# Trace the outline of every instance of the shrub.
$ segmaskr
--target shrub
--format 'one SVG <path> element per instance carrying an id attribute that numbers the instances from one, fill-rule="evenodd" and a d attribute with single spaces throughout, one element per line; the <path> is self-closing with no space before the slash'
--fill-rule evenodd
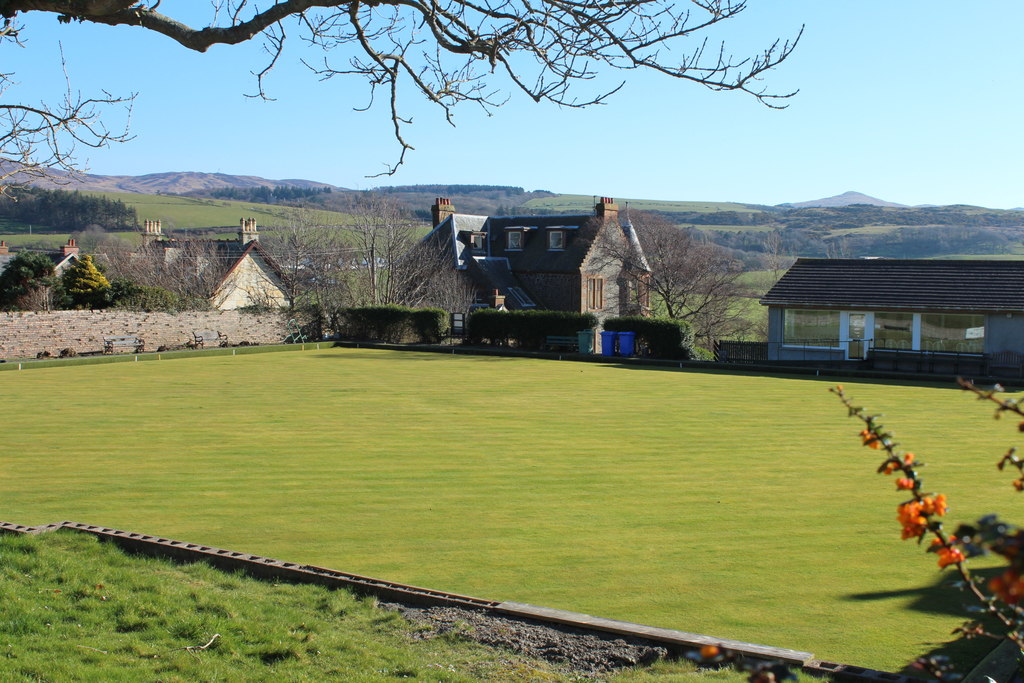
<path id="1" fill-rule="evenodd" d="M 650 318 L 634 316 L 609 318 L 604 321 L 604 329 L 610 331 L 632 331 L 636 333 L 638 346 L 644 346 L 651 357 L 665 359 L 690 359 L 697 356 L 693 343 L 694 339 L 692 328 L 688 322 L 665 318 Z"/>
<path id="2" fill-rule="evenodd" d="M 438 343 L 446 336 L 448 329 L 447 313 L 439 308 L 417 309 L 394 305 L 383 305 L 343 309 L 341 317 L 345 336 L 396 343 L 411 341 L 427 343 Z"/>
<path id="3" fill-rule="evenodd" d="M 140 285 L 127 279 L 119 278 L 112 281 L 109 292 L 112 307 L 126 310 L 141 311 L 176 312 L 181 310 L 182 303 L 179 296 L 171 291 L 160 287 Z"/>
<path id="4" fill-rule="evenodd" d="M 411 325 L 419 341 L 426 343 L 439 343 L 447 336 L 449 329 L 448 313 L 442 309 L 434 308 L 425 308 L 410 311 L 409 316 Z"/>
<path id="5" fill-rule="evenodd" d="M 512 342 L 522 348 L 541 348 L 546 337 L 552 335 L 564 336 L 575 335 L 578 331 L 595 327 L 598 321 L 594 315 L 562 311 L 501 311 L 493 309 L 483 309 L 470 314 L 467 324 L 467 339 L 472 343 L 506 344 Z"/>
<path id="6" fill-rule="evenodd" d="M 410 334 L 409 315 L 409 309 L 395 305 L 383 305 L 348 308 L 343 311 L 343 323 L 347 336 L 363 339 L 374 340 L 396 343 L 404 341 Z"/>

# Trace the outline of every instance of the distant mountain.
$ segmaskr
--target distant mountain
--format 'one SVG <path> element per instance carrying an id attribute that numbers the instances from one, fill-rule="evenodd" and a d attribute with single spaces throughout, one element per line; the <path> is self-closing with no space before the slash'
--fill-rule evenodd
<path id="1" fill-rule="evenodd" d="M 34 180 L 30 183 L 38 188 L 110 192 L 124 192 L 144 194 L 184 194 L 197 191 L 236 188 L 274 187 L 323 188 L 339 189 L 325 183 L 299 179 L 273 180 L 255 176 L 244 176 L 219 173 L 187 172 L 166 172 L 134 176 L 110 176 L 90 174 L 81 174 L 72 178 L 65 174 L 58 176 L 57 180 Z"/>
<path id="2" fill-rule="evenodd" d="M 883 207 L 906 208 L 905 205 L 884 201 L 855 191 L 849 191 L 839 195 L 827 198 L 802 202 L 780 204 L 779 207 L 790 208 L 828 208 L 849 206 L 857 204 Z"/>

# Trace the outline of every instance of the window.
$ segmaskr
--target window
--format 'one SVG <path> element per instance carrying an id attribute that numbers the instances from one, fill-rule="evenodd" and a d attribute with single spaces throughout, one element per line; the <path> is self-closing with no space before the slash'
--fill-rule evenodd
<path id="1" fill-rule="evenodd" d="M 839 343 L 840 313 L 836 311 L 818 310 L 788 310 L 784 310 L 784 320 L 783 343 L 811 346 L 830 347 L 837 347 Z"/>
<path id="2" fill-rule="evenodd" d="M 600 310 L 604 308 L 604 279 L 599 277 L 589 277 L 586 281 L 586 300 L 588 310 Z"/>
<path id="3" fill-rule="evenodd" d="M 507 240 L 507 249 L 512 250 L 521 250 L 523 247 L 523 230 L 510 230 L 506 232 Z"/>
<path id="4" fill-rule="evenodd" d="M 887 349 L 908 350 L 913 348 L 913 338 L 914 314 L 908 313 L 884 312 L 876 312 L 874 316 L 874 346 L 878 348 Z"/>
<path id="5" fill-rule="evenodd" d="M 548 233 L 548 250 L 563 250 L 565 247 L 565 230 L 550 230 Z"/>
<path id="6" fill-rule="evenodd" d="M 984 315 L 952 314 L 920 314 L 921 321 L 920 344 L 921 350 L 953 352 L 980 353 L 984 352 Z"/>

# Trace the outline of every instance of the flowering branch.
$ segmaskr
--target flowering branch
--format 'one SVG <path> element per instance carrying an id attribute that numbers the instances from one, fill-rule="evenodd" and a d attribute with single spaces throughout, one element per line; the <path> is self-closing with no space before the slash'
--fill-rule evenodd
<path id="1" fill-rule="evenodd" d="M 980 604 L 968 610 L 981 614 L 991 614 L 1008 629 L 1005 636 L 1024 648 L 1024 610 L 1018 605 L 1024 597 L 1024 532 L 1002 522 L 994 515 L 980 519 L 974 526 L 961 525 L 952 536 L 945 531 L 941 519 L 949 511 L 945 494 L 923 493 L 923 482 L 917 470 L 924 465 L 913 453 L 902 450 L 894 435 L 880 421 L 881 416 L 869 414 L 864 408 L 854 405 L 841 385 L 831 389 L 847 407 L 848 415 L 861 421 L 864 427 L 859 434 L 863 445 L 869 449 L 883 451 L 884 458 L 876 471 L 884 475 L 901 474 L 895 483 L 897 490 L 910 492 L 911 498 L 897 505 L 897 517 L 902 525 L 902 539 L 917 539 L 920 544 L 931 535 L 928 552 L 938 553 L 939 568 L 954 567 L 960 576 L 959 587 L 970 592 Z M 968 558 L 986 554 L 991 551 L 1006 558 L 1010 565 L 1004 573 L 988 582 L 988 594 L 983 588 L 981 579 L 973 578 L 967 564 Z M 963 380 L 959 380 L 961 387 L 974 393 L 982 400 L 991 400 L 998 404 L 996 418 L 1008 411 L 1024 417 L 1018 401 L 1001 399 L 995 396 L 996 390 L 984 391 Z M 969 638 L 983 635 L 998 638 L 1004 637 L 990 632 L 976 622 L 968 622 L 953 632 Z M 1024 464 L 1011 449 L 999 462 L 999 470 L 1009 463 L 1017 467 L 1023 476 L 1013 484 L 1019 490 L 1024 489 Z M 936 662 L 919 662 L 921 667 L 931 670 Z M 1024 432 L 1024 420 L 1018 427 Z"/>

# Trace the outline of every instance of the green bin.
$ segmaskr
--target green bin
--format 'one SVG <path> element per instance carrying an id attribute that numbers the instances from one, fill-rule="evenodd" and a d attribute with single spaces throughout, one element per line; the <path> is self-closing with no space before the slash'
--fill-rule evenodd
<path id="1" fill-rule="evenodd" d="M 579 352 L 582 354 L 592 354 L 594 351 L 594 331 L 591 329 L 578 331 L 578 340 Z"/>

